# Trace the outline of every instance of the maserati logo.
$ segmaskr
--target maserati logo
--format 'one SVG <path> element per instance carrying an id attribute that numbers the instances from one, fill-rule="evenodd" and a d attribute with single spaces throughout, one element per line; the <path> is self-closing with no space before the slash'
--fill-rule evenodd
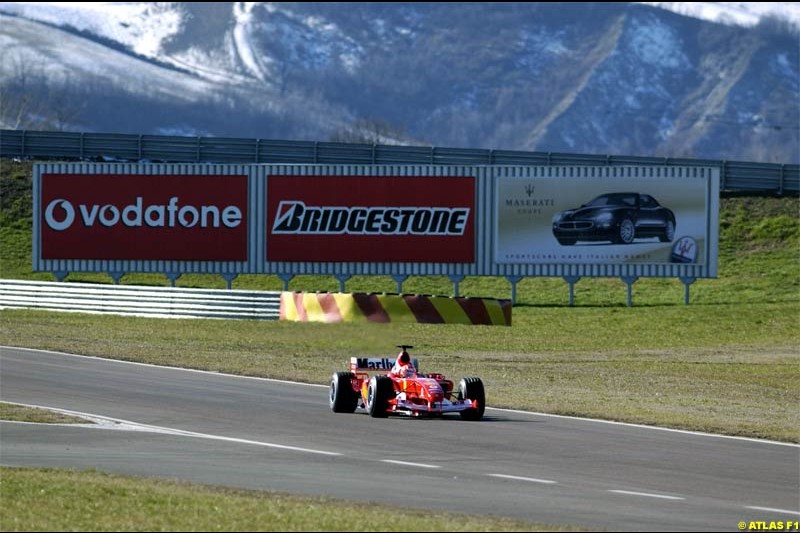
<path id="1" fill-rule="evenodd" d="M 696 240 L 694 238 L 687 236 L 682 237 L 673 245 L 670 257 L 670 261 L 674 263 L 694 263 L 697 261 L 698 247 Z"/>
<path id="2" fill-rule="evenodd" d="M 536 195 L 537 187 L 535 184 L 529 181 L 528 183 L 520 184 L 514 184 L 513 189 L 509 188 L 501 192 L 507 194 L 501 201 L 508 208 L 515 209 L 517 214 L 526 216 L 541 215 L 545 214 L 543 208 L 554 207 L 554 198 L 543 198 Z M 521 188 L 526 194 L 525 198 L 520 194 L 511 194 L 518 193 Z M 541 188 L 538 194 L 542 194 Z M 545 194 L 547 188 L 545 186 Z"/>

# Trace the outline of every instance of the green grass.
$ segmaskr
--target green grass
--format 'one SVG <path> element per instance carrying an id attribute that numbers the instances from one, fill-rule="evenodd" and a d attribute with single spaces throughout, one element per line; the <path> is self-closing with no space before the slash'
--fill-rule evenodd
<path id="1" fill-rule="evenodd" d="M 529 523 L 510 519 L 424 511 L 377 504 L 357 504 L 329 498 L 300 497 L 283 493 L 226 489 L 172 481 L 143 479 L 88 471 L 84 472 L 50 469 L 0 468 L 0 522 L 2 531 L 337 531 L 574 531 L 578 529 Z"/>
<path id="2" fill-rule="evenodd" d="M 4 402 L 0 402 L 0 420 L 37 423 L 57 423 L 62 424 L 85 423 L 90 423 L 86 420 L 81 418 L 66 415 L 46 409 L 29 407 L 22 405 Z"/>
<path id="3" fill-rule="evenodd" d="M 528 278 L 519 283 L 512 328 L 450 325 L 338 324 L 196 320 L 168 320 L 15 310 L 0 311 L 0 344 L 29 347 L 249 375 L 325 383 L 333 371 L 346 368 L 350 355 L 392 355 L 394 345 L 403 342 L 417 345 L 423 371 L 441 371 L 456 379 L 465 375 L 479 375 L 485 380 L 489 405 L 790 441 L 800 443 L 800 201 L 796 198 L 741 197 L 721 200 L 719 279 L 697 281 L 691 288 L 691 305 L 683 306 L 683 285 L 675 279 L 642 279 L 633 286 L 634 308 L 627 308 L 625 285 L 618 279 L 583 279 L 576 286 L 576 308 L 567 307 L 567 287 L 563 280 Z M 540 527 L 500 520 L 476 521 L 462 516 L 421 513 L 413 524 L 385 519 L 389 510 L 378 507 L 377 517 L 354 520 L 376 507 L 325 500 L 127 479 L 94 473 L 0 469 L 0 521 L 4 530 L 123 529 L 159 530 L 180 529 L 380 530 L 395 522 L 403 530 L 529 530 Z M 0 277 L 49 280 L 52 274 L 31 272 L 30 165 L 0 161 Z M 510 285 L 502 278 L 467 278 L 459 287 L 464 295 L 509 297 Z M 446 277 L 412 277 L 403 285 L 406 293 L 451 294 L 452 286 Z M 349 280 L 348 291 L 395 292 L 395 283 L 388 277 L 361 277 Z M 291 290 L 338 290 L 338 282 L 330 276 L 302 276 L 291 282 Z M 282 285 L 276 276 L 239 276 L 232 288 L 280 290 Z M 184 275 L 177 286 L 225 287 L 219 276 Z M 168 285 L 166 277 L 156 274 L 128 274 L 122 283 Z M 109 275 L 72 273 L 67 280 L 110 283 Z"/>
<path id="4" fill-rule="evenodd" d="M 683 305 L 683 285 L 676 279 L 642 279 L 634 285 L 634 308 L 625 307 L 625 285 L 618 279 L 582 279 L 576 286 L 576 307 L 567 307 L 567 285 L 560 279 L 526 278 L 519 284 L 512 328 L 407 324 L 307 324 L 276 322 L 165 320 L 15 310 L 0 311 L 0 343 L 250 375 L 323 383 L 354 354 L 387 355 L 401 342 L 417 345 L 424 369 L 441 371 L 455 378 L 475 373 L 485 380 L 490 405 L 800 442 L 800 347 L 800 202 L 797 197 L 736 197 L 721 200 L 719 279 L 700 280 L 691 287 L 691 306 Z M 4 164 L 0 181 L 4 194 L 0 203 L 0 271 L 4 277 L 48 279 L 51 274 L 30 272 L 30 164 Z M 461 285 L 462 294 L 507 297 L 510 285 L 502 278 L 467 278 Z M 447 277 L 411 277 L 404 286 L 406 292 L 446 294 L 453 289 Z M 348 291 L 395 291 L 391 278 L 359 276 L 348 281 Z M 292 281 L 292 290 L 337 290 L 338 282 L 330 276 L 302 276 Z M 233 288 L 280 289 L 282 283 L 274 276 L 239 276 Z M 218 276 L 187 275 L 178 280 L 178 286 L 224 286 Z M 122 282 L 167 285 L 166 277 L 155 274 L 129 274 Z M 68 279 L 109 283 L 107 274 L 75 274 Z"/>

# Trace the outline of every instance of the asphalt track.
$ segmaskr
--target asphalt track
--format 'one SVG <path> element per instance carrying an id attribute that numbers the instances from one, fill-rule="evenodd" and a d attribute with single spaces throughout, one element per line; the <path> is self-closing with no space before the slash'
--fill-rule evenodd
<path id="1" fill-rule="evenodd" d="M 456 414 L 443 419 L 371 418 L 363 413 L 334 415 L 328 408 L 326 387 L 144 365 L 95 358 L 5 347 L 0 348 L 0 400 L 62 409 L 105 417 L 92 427 L 0 422 L 0 465 L 87 468 L 125 474 L 182 479 L 200 483 L 318 495 L 412 507 L 512 517 L 538 522 L 617 530 L 691 530 L 736 531 L 740 522 L 795 522 L 800 520 L 800 446 L 488 408 L 483 422 L 464 422 Z"/>

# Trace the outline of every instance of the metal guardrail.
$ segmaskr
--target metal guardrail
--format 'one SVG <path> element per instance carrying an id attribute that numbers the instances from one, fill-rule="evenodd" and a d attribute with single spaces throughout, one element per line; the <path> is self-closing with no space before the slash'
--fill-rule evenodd
<path id="1" fill-rule="evenodd" d="M 431 147 L 357 144 L 237 138 L 172 136 L 11 130 L 0 130 L 0 157 L 22 158 L 114 160 L 164 162 L 340 164 L 368 164 L 501 165 L 640 165 L 720 167 L 721 192 L 762 192 L 796 194 L 800 192 L 800 165 L 699 159 L 626 156 Z"/>
<path id="2" fill-rule="evenodd" d="M 280 292 L 203 289 L 91 284 L 83 283 L 45 282 L 13 280 L 0 280 L 0 308 L 22 308 L 61 311 L 125 315 L 165 318 L 199 318 L 275 320 L 279 319 Z"/>

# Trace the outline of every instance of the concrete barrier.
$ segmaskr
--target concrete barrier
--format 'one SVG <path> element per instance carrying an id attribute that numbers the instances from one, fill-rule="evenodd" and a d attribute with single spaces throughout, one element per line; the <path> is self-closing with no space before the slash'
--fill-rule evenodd
<path id="1" fill-rule="evenodd" d="M 366 322 L 437 323 L 479 325 L 511 325 L 512 309 L 511 301 L 488 298 L 473 298 L 402 294 L 360 293 L 317 293 L 281 292 L 280 320 L 319 322 Z"/>

